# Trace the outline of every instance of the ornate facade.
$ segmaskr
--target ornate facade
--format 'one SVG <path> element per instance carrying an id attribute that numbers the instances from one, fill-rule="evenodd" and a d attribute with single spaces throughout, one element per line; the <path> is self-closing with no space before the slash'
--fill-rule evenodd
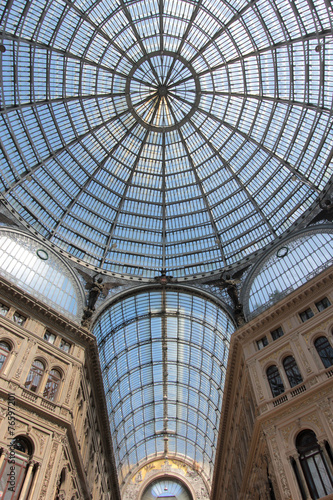
<path id="1" fill-rule="evenodd" d="M 241 499 L 254 500 L 265 499 L 288 500 L 322 498 L 332 498 L 333 400 L 333 372 L 332 368 L 333 338 L 333 273 L 331 267 L 239 329 L 232 337 L 224 402 L 212 495 L 212 499 Z M 311 453 L 324 476 L 315 484 L 311 484 L 311 475 L 307 467 L 307 457 L 297 445 L 299 437 L 310 431 L 316 436 Z M 303 315 L 304 311 L 310 311 L 307 317 Z"/>
<path id="2" fill-rule="evenodd" d="M 1 449 L 0 464 L 0 499 L 12 498 L 33 500 L 54 499 L 93 499 L 109 500 L 119 498 L 117 481 L 114 469 L 112 447 L 95 340 L 88 330 L 80 327 L 41 302 L 21 291 L 5 279 L 1 279 L 0 347 L 1 351 L 0 396 L 0 445 Z"/>

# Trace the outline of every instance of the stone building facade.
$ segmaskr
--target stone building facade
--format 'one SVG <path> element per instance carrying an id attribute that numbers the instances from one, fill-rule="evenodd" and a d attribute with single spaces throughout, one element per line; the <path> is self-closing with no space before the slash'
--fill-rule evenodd
<path id="1" fill-rule="evenodd" d="M 119 498 L 117 481 L 114 469 L 112 448 L 95 340 L 88 330 L 79 326 L 1 278 L 0 321 L 0 446 L 1 450 L 0 463 L 0 498 L 5 499 L 13 498 L 35 500 L 93 499 L 109 500 Z"/>
<path id="2" fill-rule="evenodd" d="M 333 272 L 331 267 L 239 329 L 232 337 L 220 431 L 212 499 L 287 500 L 322 498 L 332 498 L 333 400 L 333 357 Z M 315 479 L 312 468 L 316 462 L 319 470 Z"/>

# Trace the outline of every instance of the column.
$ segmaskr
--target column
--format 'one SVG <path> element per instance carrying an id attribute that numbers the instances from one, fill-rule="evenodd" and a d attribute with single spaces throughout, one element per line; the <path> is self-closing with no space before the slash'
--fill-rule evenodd
<path id="1" fill-rule="evenodd" d="M 29 461 L 25 477 L 21 491 L 18 500 L 24 500 L 26 491 L 28 486 L 29 482 L 33 467 L 33 462 Z"/>
<path id="2" fill-rule="evenodd" d="M 28 498 L 27 499 L 27 500 L 31 500 L 33 497 L 33 496 L 36 486 L 40 470 L 40 465 L 42 465 L 38 462 L 35 463 L 35 468 L 34 475 Z"/>

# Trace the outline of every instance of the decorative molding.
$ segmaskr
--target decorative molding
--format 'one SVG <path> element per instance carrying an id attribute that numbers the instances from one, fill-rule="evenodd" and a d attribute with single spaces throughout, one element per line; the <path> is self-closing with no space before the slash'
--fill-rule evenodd
<path id="1" fill-rule="evenodd" d="M 51 474 L 54 466 L 55 461 L 55 457 L 59 446 L 59 442 L 53 441 L 51 449 L 50 456 L 47 468 L 45 474 L 43 484 L 40 493 L 39 500 L 44 500 L 47 498 L 46 494 L 49 486 Z"/>
<path id="2" fill-rule="evenodd" d="M 24 366 L 25 366 L 27 360 L 32 347 L 33 347 L 34 343 L 31 339 L 28 339 L 28 344 L 26 349 L 25 350 L 24 355 L 18 368 L 15 374 L 14 378 L 16 379 L 20 379 L 21 374 Z"/>

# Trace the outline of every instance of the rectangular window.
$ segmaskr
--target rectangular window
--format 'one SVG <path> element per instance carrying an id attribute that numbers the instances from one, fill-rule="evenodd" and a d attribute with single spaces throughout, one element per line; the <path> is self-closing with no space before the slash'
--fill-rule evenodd
<path id="1" fill-rule="evenodd" d="M 68 353 L 70 350 L 71 346 L 72 345 L 63 339 L 61 339 L 60 346 L 59 346 L 64 352 Z"/>
<path id="2" fill-rule="evenodd" d="M 49 342 L 49 343 L 54 344 L 56 337 L 56 335 L 48 331 L 46 331 L 44 335 L 44 339 Z"/>
<path id="3" fill-rule="evenodd" d="M 260 339 L 256 341 L 258 349 L 260 350 L 266 346 L 268 345 L 268 341 L 266 336 L 265 336 Z"/>
<path id="4" fill-rule="evenodd" d="M 320 301 L 315 303 L 316 306 L 319 312 L 322 311 L 330 306 L 331 304 L 328 298 L 326 297 L 325 297 Z"/>
<path id="5" fill-rule="evenodd" d="M 0 315 L 5 316 L 6 316 L 7 312 L 8 314 L 9 307 L 5 306 L 5 305 L 0 303 Z"/>
<path id="6" fill-rule="evenodd" d="M 273 339 L 274 340 L 275 340 L 283 336 L 284 334 L 284 333 L 281 327 L 278 327 L 278 328 L 272 331 L 271 330 L 271 335 Z"/>
<path id="7" fill-rule="evenodd" d="M 25 322 L 27 318 L 17 312 L 15 312 L 13 316 L 13 321 L 19 325 L 22 326 Z"/>
<path id="8" fill-rule="evenodd" d="M 309 308 L 307 309 L 301 313 L 300 312 L 300 317 L 303 323 L 309 319 L 314 316 L 314 314 L 311 308 Z"/>

